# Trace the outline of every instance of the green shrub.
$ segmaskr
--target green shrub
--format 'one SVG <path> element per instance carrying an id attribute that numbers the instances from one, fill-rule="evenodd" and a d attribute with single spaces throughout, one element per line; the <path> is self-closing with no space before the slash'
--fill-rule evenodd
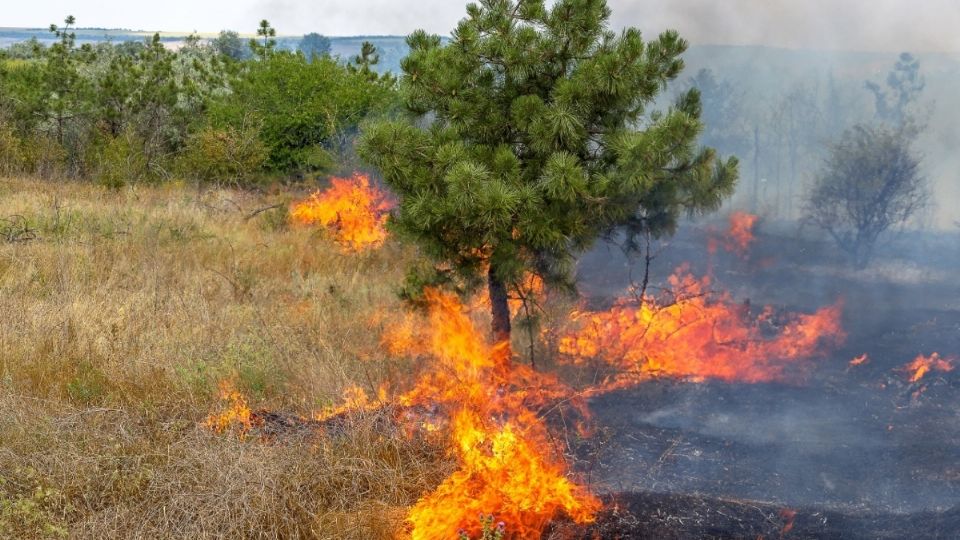
<path id="1" fill-rule="evenodd" d="M 145 157 L 142 151 L 142 145 L 134 135 L 128 133 L 115 137 L 110 137 L 96 149 L 94 180 L 98 183 L 108 188 L 119 189 L 130 182 L 147 178 L 150 174 Z"/>
<path id="2" fill-rule="evenodd" d="M 67 153 L 63 146 L 58 143 L 55 137 L 45 133 L 34 133 L 22 141 L 21 150 L 23 161 L 22 172 L 35 175 L 45 179 L 63 178 L 66 174 Z"/>
<path id="3" fill-rule="evenodd" d="M 12 176 L 22 172 L 24 163 L 20 140 L 19 140 L 11 127 L 4 123 L 0 123 L 0 176 Z"/>
<path id="4" fill-rule="evenodd" d="M 218 128 L 208 126 L 194 134 L 188 139 L 186 147 L 180 158 L 179 169 L 185 177 L 208 183 L 222 183 L 238 185 L 250 184 L 259 177 L 268 153 L 259 138 L 259 130 L 254 123 L 245 123 L 241 128 L 228 127 Z"/>
<path id="5" fill-rule="evenodd" d="M 369 116 L 387 110 L 395 95 L 392 84 L 387 81 L 372 80 L 362 74 L 353 72 L 333 58 L 319 57 L 311 61 L 300 54 L 275 51 L 254 62 L 249 63 L 232 84 L 232 91 L 211 104 L 211 122 L 217 126 L 242 126 L 249 121 L 250 111 L 256 111 L 261 121 L 259 136 L 267 151 L 265 166 L 269 171 L 283 175 L 305 176 L 332 172 L 335 167 L 334 156 L 341 152 L 362 121 Z"/>

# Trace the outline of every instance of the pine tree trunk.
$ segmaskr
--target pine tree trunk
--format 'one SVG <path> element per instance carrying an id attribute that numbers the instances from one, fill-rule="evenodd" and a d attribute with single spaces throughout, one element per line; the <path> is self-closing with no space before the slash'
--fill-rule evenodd
<path id="1" fill-rule="evenodd" d="M 494 340 L 499 343 L 505 341 L 509 343 L 511 335 L 511 325 L 507 289 L 505 284 L 500 278 L 496 276 L 495 268 L 491 265 L 488 274 L 488 289 L 492 313 L 492 328 Z"/>

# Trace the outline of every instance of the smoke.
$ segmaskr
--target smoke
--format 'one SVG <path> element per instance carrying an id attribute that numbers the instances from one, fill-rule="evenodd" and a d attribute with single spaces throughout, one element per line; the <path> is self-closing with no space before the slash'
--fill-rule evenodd
<path id="1" fill-rule="evenodd" d="M 953 0 L 925 0 L 922 7 L 900 0 L 811 0 L 800 2 L 757 0 L 734 0 L 719 2 L 715 0 L 609 0 L 615 26 L 636 26 L 649 35 L 654 35 L 666 28 L 676 29 L 694 44 L 759 45 L 806 49 L 898 52 L 903 50 L 922 51 L 960 52 L 960 35 L 955 30 L 960 24 L 960 4 Z"/>
<path id="2" fill-rule="evenodd" d="M 834 50 L 859 50 L 897 52 L 901 50 L 960 52 L 960 4 L 954 0 L 926 0 L 920 4 L 897 0 L 809 0 L 805 1 L 731 0 L 609 0 L 615 27 L 636 26 L 652 36 L 667 28 L 675 28 L 695 44 L 756 45 Z M 225 28 L 252 31 L 260 19 L 268 18 L 281 33 L 296 34 L 315 31 L 330 35 L 405 35 L 418 28 L 447 35 L 465 14 L 466 0 L 365 0 L 310 2 L 303 0 L 256 0 L 191 2 L 175 0 L 153 6 L 114 0 L 79 6 L 65 0 L 45 0 L 30 3 L 14 2 L 5 7 L 4 26 L 43 26 L 73 12 L 84 26 L 213 31 Z"/>
<path id="3" fill-rule="evenodd" d="M 757 45 L 824 50 L 844 50 L 898 52 L 902 50 L 960 52 L 960 34 L 954 31 L 960 24 L 960 4 L 952 0 L 926 0 L 921 8 L 901 0 L 811 0 L 804 2 L 771 2 L 767 0 L 609 0 L 615 27 L 637 26 L 649 35 L 655 35 L 667 28 L 677 29 L 694 44 Z M 248 11 L 251 22 L 268 17 L 282 33 L 317 31 L 331 35 L 382 34 L 407 34 L 419 27 L 437 34 L 448 34 L 465 13 L 465 2 L 442 0 L 356 0 L 349 2 L 308 3 L 301 0 L 256 0 Z"/>

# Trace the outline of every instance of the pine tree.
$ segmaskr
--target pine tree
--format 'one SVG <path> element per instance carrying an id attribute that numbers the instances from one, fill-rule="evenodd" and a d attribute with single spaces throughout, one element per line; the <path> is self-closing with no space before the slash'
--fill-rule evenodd
<path id="1" fill-rule="evenodd" d="M 667 112 L 648 111 L 656 96 L 681 72 L 687 43 L 671 30 L 646 43 L 633 27 L 618 34 L 609 29 L 610 11 L 605 0 L 557 0 L 549 9 L 543 0 L 485 0 L 467 7 L 468 16 L 460 22 L 449 43 L 419 30 L 407 38 L 411 51 L 403 61 L 401 87 L 408 118 L 382 122 L 367 129 L 359 144 L 361 155 L 377 167 L 401 201 L 392 225 L 400 234 L 416 241 L 436 263 L 436 272 L 478 282 L 484 271 L 492 307 L 494 337 L 509 341 L 511 325 L 507 295 L 525 272 L 535 272 L 550 282 L 571 285 L 574 257 L 602 235 L 624 227 L 630 237 L 645 232 L 659 234 L 671 231 L 682 213 L 715 209 L 732 192 L 737 176 L 737 159 L 719 160 L 712 149 L 698 148 L 696 142 L 701 131 L 699 94 L 694 88 L 684 93 Z"/>
<path id="2" fill-rule="evenodd" d="M 262 44 L 256 39 L 251 39 L 249 43 L 250 48 L 254 55 L 262 59 L 268 56 L 273 52 L 276 47 L 276 30 L 271 25 L 268 20 L 265 19 L 260 21 L 257 31 L 257 36 L 263 40 Z"/>
<path id="3" fill-rule="evenodd" d="M 909 53 L 904 52 L 899 57 L 893 68 L 889 73 L 886 80 L 886 88 L 873 81 L 866 81 L 865 86 L 874 96 L 877 119 L 887 123 L 899 129 L 913 129 L 917 132 L 922 131 L 922 125 L 910 125 L 918 120 L 914 115 L 912 109 L 917 103 L 926 85 L 925 79 L 920 72 L 920 62 Z"/>
<path id="4" fill-rule="evenodd" d="M 58 39 L 47 51 L 43 77 L 44 89 L 46 94 L 48 114 L 54 125 L 57 142 L 63 146 L 68 122 L 80 115 L 81 100 L 80 93 L 84 82 L 77 67 L 75 43 L 76 37 L 71 28 L 75 23 L 75 17 L 71 15 L 65 18 L 63 28 L 51 23 L 49 30 Z"/>

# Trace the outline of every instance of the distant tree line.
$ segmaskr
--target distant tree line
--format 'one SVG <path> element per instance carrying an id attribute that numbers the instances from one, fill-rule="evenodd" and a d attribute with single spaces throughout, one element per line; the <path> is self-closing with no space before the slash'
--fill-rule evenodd
<path id="1" fill-rule="evenodd" d="M 225 31 L 208 43 L 192 35 L 177 49 L 166 48 L 157 34 L 143 41 L 76 45 L 75 18 L 67 17 L 63 26 L 51 25 L 50 31 L 57 41 L 47 47 L 32 39 L 0 52 L 0 174 L 89 179 L 114 187 L 130 182 L 179 178 L 201 182 L 248 184 L 274 179 L 303 178 L 350 166 L 354 158 L 350 142 L 364 119 L 390 111 L 396 101 L 395 78 L 374 74 L 369 66 L 376 61 L 376 51 L 370 44 L 359 58 L 343 61 L 330 55 L 330 40 L 319 34 L 304 35 L 297 50 L 282 50 L 277 46 L 276 32 L 266 20 L 261 22 L 256 39 L 244 40 L 235 32 Z"/>

